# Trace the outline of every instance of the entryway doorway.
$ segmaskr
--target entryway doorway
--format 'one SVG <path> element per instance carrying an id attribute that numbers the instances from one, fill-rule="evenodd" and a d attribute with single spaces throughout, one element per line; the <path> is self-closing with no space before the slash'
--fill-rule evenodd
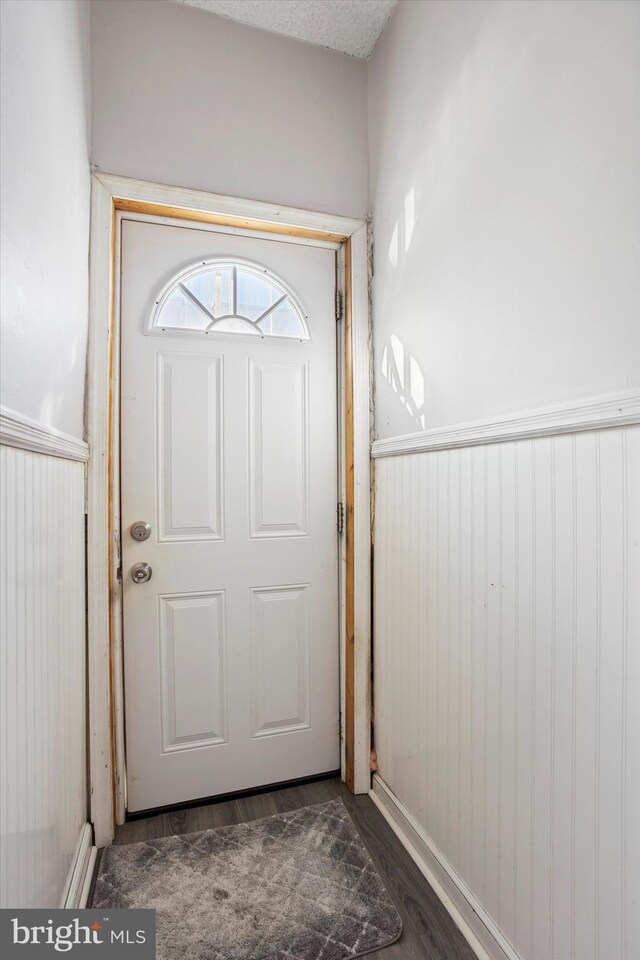
<path id="1" fill-rule="evenodd" d="M 339 497 L 336 292 L 336 244 L 236 234 L 212 227 L 150 217 L 121 219 L 120 334 L 121 544 L 127 795 L 127 810 L 132 813 L 323 774 L 340 768 L 339 709 L 340 692 L 339 543 L 336 509 Z"/>
<path id="2" fill-rule="evenodd" d="M 90 329 L 87 383 L 87 438 L 90 452 L 87 475 L 87 607 L 90 788 L 90 815 L 97 847 L 112 843 L 116 824 L 124 824 L 128 810 L 127 787 L 133 787 L 135 770 L 128 785 L 126 765 L 123 618 L 124 589 L 144 589 L 148 584 L 127 580 L 135 562 L 150 564 L 151 580 L 170 618 L 176 608 L 178 621 L 186 610 L 171 606 L 173 593 L 207 594 L 203 607 L 194 602 L 194 616 L 215 626 L 228 598 L 208 596 L 232 587 L 160 587 L 161 559 L 195 550 L 194 557 L 222 544 L 212 536 L 219 519 L 210 503 L 205 523 L 211 528 L 204 538 L 181 541 L 167 525 L 170 540 L 158 540 L 156 565 L 150 555 L 138 557 L 127 566 L 122 552 L 134 523 L 149 524 L 156 536 L 167 518 L 166 512 L 158 525 L 159 479 L 146 480 L 148 501 L 139 505 L 150 507 L 156 516 L 150 519 L 141 512 L 122 520 L 120 414 L 122 358 L 121 292 L 123 226 L 127 223 L 153 224 L 173 231 L 200 231 L 238 242 L 238 246 L 176 253 L 167 259 L 146 292 L 146 313 L 138 318 L 138 333 L 145 343 L 166 341 L 166 352 L 189 352 L 189 344 L 220 339 L 232 350 L 240 343 L 264 337 L 264 350 L 271 350 L 265 331 L 251 333 L 249 326 L 267 327 L 270 335 L 284 332 L 285 313 L 301 319 L 313 350 L 318 339 L 305 285 L 288 266 L 249 251 L 242 239 L 274 241 L 260 250 L 309 249 L 335 260 L 338 274 L 330 289 L 342 293 L 333 313 L 337 348 L 337 387 L 336 422 L 339 500 L 343 505 L 343 532 L 339 537 L 339 698 L 341 733 L 339 752 L 341 777 L 355 794 L 370 790 L 371 562 L 370 463 L 371 417 L 367 237 L 367 223 L 350 218 L 131 179 L 95 171 L 92 177 L 92 207 L 90 257 Z M 155 718 L 155 758 L 174 760 L 171 754 L 201 756 L 225 747 L 213 726 L 218 707 L 209 705 L 209 714 L 193 712 L 171 716 L 172 703 L 165 698 L 165 727 L 162 721 L 159 672 L 162 667 L 158 609 L 153 610 L 156 633 L 151 662 L 137 664 L 139 672 L 156 672 Z M 224 287 L 233 281 L 241 288 L 249 283 L 242 270 L 255 279 L 262 268 L 267 287 L 281 292 L 268 296 L 273 311 L 237 315 L 245 336 L 230 328 L 212 336 L 209 324 L 223 319 Z M 309 603 L 309 650 L 314 619 L 312 574 L 303 573 L 302 567 L 292 576 L 251 580 L 250 588 L 310 586 L 300 596 L 275 598 L 273 606 L 263 603 L 263 609 L 287 609 Z M 153 334 L 155 312 L 176 293 L 189 301 L 189 317 L 199 316 L 197 329 L 169 333 L 170 323 Z M 291 711 L 288 732 L 275 733 L 275 728 L 257 740 L 287 740 L 305 732 L 293 729 L 294 717 Z M 209 304 L 200 301 L 205 311 L 180 289 L 180 283 L 199 300 L 197 285 L 209 283 Z M 154 432 L 152 442 L 144 435 L 141 444 L 151 443 L 157 466 L 158 411 L 145 428 Z M 337 765 L 308 756 L 312 771 L 305 780 Z M 222 395 L 223 452 L 226 457 L 234 437 L 224 433 L 225 399 Z M 313 676 L 309 675 L 309 715 L 314 729 Z M 299 330 L 290 345 L 295 351 L 307 348 Z M 200 268 L 217 270 L 218 280 L 199 277 Z M 337 538 L 335 504 L 327 528 Z M 254 506 L 252 515 L 247 504 L 246 523 L 252 523 L 260 516 Z M 223 355 L 209 378 L 214 383 L 216 370 L 225 367 Z M 312 404 L 311 377 L 306 377 L 310 411 Z M 273 538 L 248 537 L 254 546 Z M 260 610 L 258 594 L 253 592 L 254 610 Z M 189 747 L 179 737 L 195 736 Z M 281 549 L 294 536 L 279 538 Z M 221 489 L 225 497 L 228 484 L 223 475 Z M 231 712 L 227 712 L 227 734 L 231 729 Z M 190 801 L 169 800 L 168 807 Z M 174 739 L 179 750 L 166 750 Z M 310 446 L 309 479 L 314 455 Z M 175 674 L 178 689 L 185 678 Z M 309 518 L 314 517 L 309 492 Z M 265 786 L 275 784 L 271 772 Z M 216 420 L 207 422 L 207 429 L 214 429 Z M 203 352 L 200 373 L 208 355 Z M 129 710 L 133 695 L 126 695 Z M 133 391 L 138 390 L 134 370 Z M 213 796 L 207 783 L 206 798 Z M 292 361 L 301 359 L 291 351 Z M 295 550 L 301 550 L 302 535 Z M 149 541 L 134 541 L 143 547 Z M 236 267 L 235 282 L 230 273 Z M 274 309 L 284 308 L 277 316 Z"/>

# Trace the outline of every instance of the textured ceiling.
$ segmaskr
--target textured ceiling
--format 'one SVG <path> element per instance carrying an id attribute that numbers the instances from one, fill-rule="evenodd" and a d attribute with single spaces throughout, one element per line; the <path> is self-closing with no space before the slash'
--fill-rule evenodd
<path id="1" fill-rule="evenodd" d="M 325 47 L 362 59 L 369 57 L 398 0 L 174 0 L 253 26 Z"/>

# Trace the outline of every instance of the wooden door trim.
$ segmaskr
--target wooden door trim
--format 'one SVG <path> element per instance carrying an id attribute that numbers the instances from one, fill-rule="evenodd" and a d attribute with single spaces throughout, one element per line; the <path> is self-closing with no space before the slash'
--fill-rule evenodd
<path id="1" fill-rule="evenodd" d="M 87 495 L 87 565 L 90 803 L 97 847 L 111 843 L 117 823 L 124 821 L 125 802 L 121 584 L 119 580 L 119 348 L 119 213 L 151 215 L 291 237 L 341 244 L 345 263 L 344 298 L 344 398 L 341 428 L 345 443 L 342 451 L 345 501 L 344 574 L 344 627 L 341 690 L 344 706 L 344 759 L 342 777 L 354 793 L 369 792 L 371 635 L 370 565 L 371 561 L 370 470 L 370 373 L 367 262 L 367 227 L 364 221 L 95 173 L 92 177 L 89 337 L 87 399 L 87 429 L 89 448 Z"/>
<path id="2" fill-rule="evenodd" d="M 344 778 L 353 793 L 368 793 L 371 783 L 370 765 L 372 708 L 371 704 L 372 634 L 371 560 L 372 556 L 371 471 L 371 412 L 372 408 L 367 225 L 363 224 L 344 244 L 345 274 L 345 365 L 344 457 L 345 473 L 345 647 L 343 684 L 345 699 L 345 749 Z"/>

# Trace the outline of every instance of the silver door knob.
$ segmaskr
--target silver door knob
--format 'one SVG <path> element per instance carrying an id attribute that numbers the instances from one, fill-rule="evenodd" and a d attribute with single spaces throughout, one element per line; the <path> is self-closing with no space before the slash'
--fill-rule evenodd
<path id="1" fill-rule="evenodd" d="M 151 579 L 152 573 L 152 568 L 147 562 L 138 562 L 131 568 L 131 577 L 134 583 L 139 584 L 147 582 Z"/>
<path id="2" fill-rule="evenodd" d="M 152 532 L 149 523 L 143 521 L 139 521 L 132 524 L 130 528 L 130 533 L 133 539 L 139 542 L 147 540 Z"/>

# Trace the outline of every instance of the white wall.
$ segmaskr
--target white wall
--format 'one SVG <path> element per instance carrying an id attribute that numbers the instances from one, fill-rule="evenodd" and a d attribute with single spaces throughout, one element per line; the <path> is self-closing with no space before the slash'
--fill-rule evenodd
<path id="1" fill-rule="evenodd" d="M 369 71 L 370 189 L 375 228 L 374 310 L 377 436 L 384 437 L 593 395 L 640 384 L 640 5 L 636 2 L 555 2 L 484 0 L 401 3 L 376 50 Z"/>
<path id="2" fill-rule="evenodd" d="M 474 924 L 480 915 L 503 937 L 507 956 L 539 960 L 630 960 L 640 955 L 640 842 L 635 813 L 640 806 L 640 718 L 633 692 L 640 682 L 638 592 L 640 537 L 640 438 L 638 425 L 509 442 L 478 436 L 466 450 L 459 432 L 449 434 L 451 449 L 376 460 L 375 601 L 375 737 L 381 776 L 414 824 L 431 859 L 475 907 L 466 912 Z M 636 388 L 640 395 L 640 4 L 633 2 L 402 1 L 369 66 L 370 184 L 375 243 L 374 320 L 377 437 L 424 431 L 437 444 L 437 428 L 508 415 L 514 423 L 528 410 Z M 506 956 L 489 936 L 493 956 Z"/>
<path id="3" fill-rule="evenodd" d="M 93 160 L 103 171 L 163 183 L 352 216 L 365 215 L 367 203 L 366 73 L 364 64 L 348 57 L 261 31 L 182 5 L 152 0 L 96 0 L 92 5 L 93 67 Z"/>
<path id="4" fill-rule="evenodd" d="M 72 0 L 1 0 L 1 129 L 2 153 L 1 176 L 1 372 L 0 403 L 69 434 L 82 438 L 87 328 L 88 282 L 90 92 L 89 88 L 89 4 Z"/>
<path id="5" fill-rule="evenodd" d="M 9 417 L 0 409 L 0 543 L 1 585 L 0 654 L 2 661 L 0 783 L 2 787 L 0 904 L 4 907 L 58 907 L 64 894 L 80 831 L 87 818 L 85 731 L 84 463 L 67 459 L 64 448 L 83 448 L 72 440 L 82 437 L 88 300 L 89 166 L 89 6 L 75 0 L 3 0 L 1 7 L 2 53 L 1 58 L 2 126 L 1 405 L 13 411 Z M 28 448 L 33 440 L 37 449 L 59 445 L 63 456 L 13 448 L 14 443 Z"/>

